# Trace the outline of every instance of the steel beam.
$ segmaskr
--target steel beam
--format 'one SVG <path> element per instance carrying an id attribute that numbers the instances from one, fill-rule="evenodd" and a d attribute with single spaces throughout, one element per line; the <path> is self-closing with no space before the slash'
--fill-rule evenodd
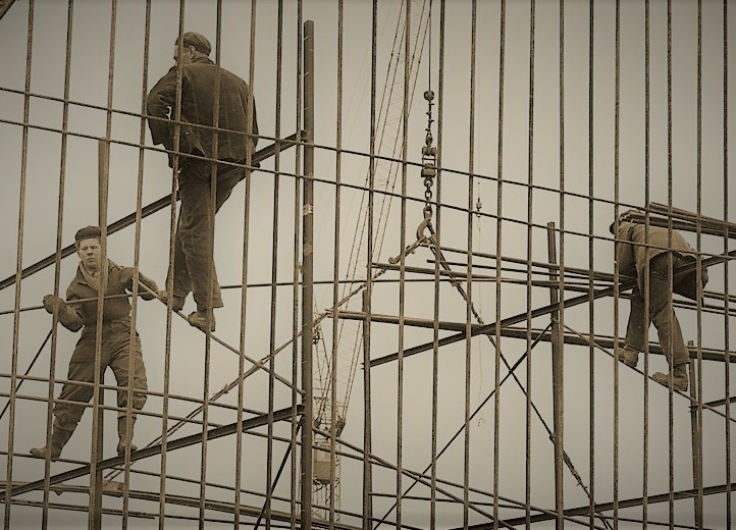
<path id="1" fill-rule="evenodd" d="M 631 508 L 641 506 L 646 499 L 647 504 L 656 504 L 670 501 L 670 493 L 665 493 L 645 497 L 620 500 L 616 503 L 619 509 Z M 722 485 L 703 488 L 703 496 L 726 493 L 736 490 L 736 483 Z M 591 512 L 591 505 L 586 505 L 580 507 L 565 509 L 564 514 L 565 518 L 589 516 Z M 531 516 L 528 520 L 529 524 L 551 521 L 558 516 L 554 513 L 542 513 Z M 698 495 L 697 489 L 691 489 L 678 491 L 673 493 L 674 501 L 690 499 Z M 527 524 L 526 516 L 509 519 L 499 520 L 498 524 L 502 522 L 511 526 L 519 526 Z M 614 509 L 614 502 L 595 504 L 592 509 L 595 513 L 611 511 Z M 493 521 L 467 527 L 467 530 L 492 530 L 494 526 Z M 461 530 L 461 528 L 455 528 L 451 530 Z"/>
<path id="2" fill-rule="evenodd" d="M 300 511 L 301 529 L 312 530 L 313 445 L 314 441 L 312 428 L 313 418 L 313 398 L 314 302 L 313 284 L 314 276 L 314 127 L 314 22 L 308 19 L 303 25 L 304 37 L 303 76 L 305 145 L 303 165 L 304 169 L 302 216 L 302 294 L 301 379 L 303 392 L 302 401 L 305 411 L 303 419 L 301 454 L 301 507 Z"/>
<path id="3" fill-rule="evenodd" d="M 611 336 L 600 335 L 590 336 L 565 332 L 562 336 L 565 344 L 583 346 L 589 346 L 589 341 L 593 340 L 598 346 L 608 349 L 613 349 L 615 341 Z M 702 359 L 709 361 L 736 363 L 736 354 L 732 353 L 726 354 L 719 350 L 708 348 L 702 348 Z M 501 336 L 511 338 L 526 340 L 527 336 L 526 328 L 510 326 L 501 328 Z M 427 319 L 408 317 L 403 317 L 401 321 L 405 326 L 426 328 L 431 329 L 435 325 L 431 319 Z M 369 316 L 372 323 L 398 324 L 400 320 L 396 316 L 374 313 Z M 449 321 L 441 321 L 437 324 L 440 330 L 462 332 L 466 327 L 465 323 Z M 361 312 L 339 311 L 337 318 L 349 320 L 365 321 L 366 315 Z M 551 342 L 551 337 L 550 333 L 539 329 L 532 329 L 530 339 L 545 342 Z M 649 353 L 663 356 L 663 351 L 658 343 L 651 342 L 649 348 Z M 705 405 L 724 405 L 724 400 L 719 400 Z M 698 353 L 694 350 L 689 350 L 690 357 L 695 360 Z M 477 324 L 471 324 L 471 330 L 481 329 L 482 325 Z M 335 318 L 335 312 L 327 311 L 328 317 Z M 732 397 L 730 402 L 736 402 L 736 397 Z"/>
<path id="4" fill-rule="evenodd" d="M 269 420 L 269 414 L 263 414 L 243 421 L 211 429 L 207 433 L 207 440 L 209 441 L 233 434 L 238 430 L 247 431 L 268 424 Z M 88 464 L 78 468 L 50 477 L 48 484 L 52 485 L 84 476 L 89 474 L 92 466 Z M 202 442 L 202 434 L 198 433 L 170 441 L 166 445 L 167 452 L 195 445 Z M 10 491 L 0 490 L 0 496 L 4 496 L 8 499 L 13 496 L 43 488 L 46 480 L 41 480 L 14 487 Z M 160 444 L 133 452 L 130 456 L 130 463 L 159 455 L 164 450 Z M 273 422 L 290 420 L 294 415 L 301 416 L 304 412 L 303 406 L 299 405 L 294 411 L 291 407 L 275 411 L 272 416 Z M 100 461 L 95 468 L 100 471 L 126 465 L 125 455 Z"/>
<path id="5" fill-rule="evenodd" d="M 296 133 L 253 154 L 252 163 L 253 167 L 272 156 L 278 151 L 282 152 L 298 143 L 297 133 Z M 36 273 L 55 263 L 57 257 L 55 253 L 25 268 L 21 273 L 21 280 Z M 171 194 L 149 204 L 141 209 L 141 219 L 172 205 L 172 200 Z M 107 236 L 115 233 L 135 223 L 137 212 L 133 212 L 107 226 Z M 13 274 L 0 282 L 0 291 L 15 284 L 17 277 Z M 61 250 L 59 259 L 65 258 L 75 253 L 75 245 L 71 244 Z"/>
<path id="6" fill-rule="evenodd" d="M 563 352 L 561 332 L 562 328 L 559 321 L 560 314 L 557 310 L 550 313 L 551 325 L 550 337 L 552 354 L 551 358 L 552 364 L 553 414 L 553 432 L 551 437 L 554 445 L 554 471 L 555 509 L 557 516 L 555 523 L 556 530 L 564 530 L 564 522 L 562 515 L 564 508 L 564 469 L 563 465 L 564 459 L 564 433 Z M 557 251 L 554 222 L 549 222 L 547 228 L 548 260 L 550 264 L 557 265 Z M 550 305 L 559 305 L 559 290 L 550 287 Z M 549 276 L 550 282 L 560 281 L 561 276 L 550 270 Z"/>
<path id="7" fill-rule="evenodd" d="M 483 325 L 472 329 L 470 335 L 474 336 L 482 334 L 494 334 L 497 326 L 503 328 L 558 311 L 561 305 L 567 308 L 592 302 L 595 300 L 613 295 L 616 289 L 622 291 L 632 288 L 636 283 L 635 277 L 622 281 L 619 285 L 603 288 L 595 291 L 591 294 L 582 295 L 561 301 L 559 304 L 552 304 L 518 314 L 499 321 Z M 700 266 L 707 267 L 722 263 L 736 257 L 736 250 L 732 250 L 726 254 L 709 258 L 701 261 Z M 433 350 L 436 342 L 432 341 L 406 349 L 403 353 L 404 358 L 428 351 Z M 465 331 L 440 339 L 436 345 L 440 347 L 468 339 Z M 371 360 L 370 368 L 398 360 L 398 354 L 394 353 Z M 698 265 L 694 263 L 677 269 L 675 273 L 689 272 L 695 270 Z"/>
<path id="8" fill-rule="evenodd" d="M 0 0 L 0 19 L 2 19 L 9 9 L 14 3 L 17 0 Z"/>

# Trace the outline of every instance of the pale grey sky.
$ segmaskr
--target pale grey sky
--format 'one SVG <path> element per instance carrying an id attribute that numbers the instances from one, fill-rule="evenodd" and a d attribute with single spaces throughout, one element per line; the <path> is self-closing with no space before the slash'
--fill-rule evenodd
<path id="1" fill-rule="evenodd" d="M 434 0 L 431 41 L 423 55 L 407 133 L 407 159 L 421 163 L 429 67 L 436 98 L 434 136 L 445 169 L 433 190 L 444 206 L 434 223 L 445 247 L 467 250 L 470 225 L 474 252 L 547 261 L 545 223 L 552 221 L 567 231 L 560 245 L 566 266 L 589 268 L 589 192 L 602 201 L 620 200 L 622 210 L 646 202 L 644 103 L 644 3 L 621 1 L 620 128 L 618 161 L 614 158 L 615 67 L 614 2 L 595 2 L 593 169 L 588 171 L 589 2 L 565 2 L 564 173 L 560 161 L 559 3 L 536 1 L 533 166 L 532 218 L 528 219 L 529 147 L 529 1 L 506 2 L 503 127 L 503 163 L 499 175 L 499 1 L 478 1 L 475 108 L 470 108 L 471 1 L 455 0 L 446 3 L 442 101 L 440 97 L 440 0 Z M 152 2 L 149 53 L 144 55 L 145 1 L 123 0 L 116 3 L 114 68 L 109 68 L 111 2 L 77 0 L 74 5 L 67 136 L 61 243 L 68 245 L 78 227 L 97 222 L 97 140 L 106 135 L 108 99 L 112 102 L 109 222 L 136 210 L 143 94 L 168 70 L 179 25 L 179 1 Z M 0 45 L 4 59 L 0 82 L 0 158 L 3 162 L 0 219 L 4 226 L 0 278 L 7 278 L 17 270 L 19 212 L 22 207 L 22 267 L 53 253 L 56 245 L 64 87 L 67 2 L 35 0 L 30 71 L 26 71 L 28 0 L 18 0 L 0 22 Z M 725 204 L 732 222 L 736 193 L 724 173 L 723 3 L 703 1 L 701 177 L 697 179 L 697 14 L 695 2 L 673 1 L 672 6 L 672 130 L 671 201 L 674 206 L 723 219 Z M 277 211 L 272 160 L 252 177 L 248 200 L 242 183 L 217 217 L 216 258 L 221 285 L 241 284 L 244 206 L 249 201 L 248 284 L 269 283 L 275 265 L 278 282 L 292 282 L 295 257 L 294 150 L 282 154 Z M 315 279 L 331 280 L 336 260 L 345 279 L 362 192 L 342 187 L 340 256 L 334 254 L 337 104 L 337 2 L 304 0 L 302 16 L 315 22 L 317 144 L 316 167 L 315 208 Z M 296 2 L 284 2 L 281 95 L 277 100 L 277 2 L 256 3 L 255 50 L 251 56 L 251 3 L 224 0 L 222 10 L 220 64 L 248 80 L 252 55 L 260 131 L 266 138 L 296 130 L 297 42 Z M 371 98 L 371 1 L 345 1 L 341 182 L 362 187 L 368 166 Z M 238 372 L 238 356 L 212 343 L 208 390 L 205 386 L 205 341 L 200 333 L 173 316 L 168 393 L 200 401 L 233 380 Z M 668 203 L 667 4 L 651 1 L 649 199 Z M 403 468 L 422 471 L 431 456 L 432 352 L 404 361 Z M 642 496 L 643 377 L 623 367 L 619 368 L 618 493 L 620 499 Z M 565 347 L 565 448 L 586 485 L 589 479 L 590 367 L 587 347 Z M 525 492 L 526 398 L 510 380 L 500 394 L 499 494 L 523 502 Z M 613 499 L 614 361 L 599 351 L 595 361 L 595 487 L 597 503 Z M 278 288 L 274 330 L 269 319 L 270 288 L 247 289 L 245 353 L 258 360 L 292 338 L 292 288 Z M 460 342 L 439 351 L 437 437 L 440 448 L 461 425 L 465 406 L 466 343 Z M 396 464 L 398 368 L 395 363 L 373 369 L 373 453 Z M 668 492 L 668 392 L 649 383 L 649 494 Z M 166 314 L 161 303 L 138 303 L 138 320 L 151 392 L 165 391 Z M 469 487 L 493 490 L 494 401 L 471 423 Z M 166 274 L 171 216 L 168 208 L 142 221 L 139 268 L 163 285 Z M 541 424 L 531 420 L 532 505 L 553 508 L 552 446 Z M 725 484 L 725 419 L 707 412 L 703 417 L 705 486 Z M 689 403 L 674 397 L 674 490 L 692 488 Z M 22 455 L 44 440 L 46 402 L 22 399 L 17 406 L 12 450 Z M 494 388 L 494 351 L 486 337 L 470 342 L 470 406 L 473 410 Z M 17 336 L 18 372 L 24 372 L 51 326 L 51 317 L 42 311 L 21 312 Z M 380 105 L 400 1 L 379 1 L 376 105 Z M 171 192 L 171 173 L 164 154 L 147 149 L 143 156 L 141 203 L 145 205 Z M 36 305 L 55 287 L 53 266 L 0 293 L 0 310 L 12 310 L 19 291 L 21 308 Z M 593 213 L 593 268 L 612 273 L 613 244 L 607 229 L 614 213 L 612 203 L 600 202 Z M 533 399 L 548 423 L 552 423 L 549 344 L 533 349 L 531 375 Z M 244 442 L 243 487 L 263 492 L 266 482 L 265 441 L 246 437 Z M 206 481 L 233 484 L 234 438 L 210 444 Z M 216 1 L 187 0 L 183 28 L 204 33 L 216 45 Z M 224 309 L 217 312 L 219 338 L 237 347 L 240 340 L 240 289 L 227 289 Z M 412 243 L 421 218 L 423 187 L 417 167 L 407 170 L 406 244 Z M 356 446 L 363 444 L 363 373 L 359 365 L 343 438 Z M 342 509 L 361 511 L 362 463 L 342 459 Z M 406 284 L 404 316 L 432 318 L 435 305 L 433 284 Z M 702 347 L 722 349 L 735 324 L 718 315 L 702 315 Z M 196 447 L 170 454 L 166 472 L 198 480 L 201 451 Z M 132 226 L 109 238 L 109 258 L 130 266 L 137 254 Z M 438 304 L 440 320 L 465 322 L 466 305 L 454 289 L 443 283 Z M 397 326 L 372 324 L 372 358 L 396 352 L 400 341 Z M 268 410 L 268 377 L 262 372 L 246 381 L 243 404 L 247 409 Z M 438 461 L 438 477 L 463 483 L 463 437 Z M 394 199 L 380 263 L 401 250 L 401 203 Z M 476 282 L 472 300 L 486 323 L 496 320 L 496 285 Z M 373 312 L 399 315 L 399 285 L 382 283 L 374 288 Z M 526 286 L 503 285 L 499 319 L 526 311 Z M 703 400 L 724 399 L 724 365 L 705 363 Z M 92 418 L 88 411 L 63 457 L 88 460 Z M 59 327 L 55 374 L 63 377 L 77 336 Z M 15 339 L 13 315 L 0 315 L 0 332 L 6 351 L 0 370 L 10 372 Z M 13 460 L 12 481 L 40 479 L 44 464 L 19 456 Z M 595 334 L 614 334 L 613 301 L 595 303 Z M 403 502 L 404 524 L 429 528 L 427 502 Z M 724 496 L 706 497 L 707 527 L 723 528 L 726 512 Z M 437 528 L 462 527 L 462 506 L 437 505 Z M 41 510 L 12 506 L 12 527 L 38 528 Z M 564 322 L 580 333 L 589 333 L 589 305 L 567 310 Z M 161 420 L 146 416 L 138 422 L 136 440 L 141 446 L 161 432 Z M 396 495 L 396 473 L 376 469 L 374 491 Z M 566 507 L 586 505 L 585 494 L 565 471 Z M 432 340 L 432 330 L 405 327 L 405 348 Z M 525 342 L 503 338 L 501 348 L 511 364 L 525 352 Z M 50 528 L 86 521 L 86 514 L 54 512 Z M 321 285 L 314 294 L 318 313 L 332 305 L 332 285 Z M 678 310 L 687 339 L 697 340 L 695 312 Z M 431 267 L 432 252 L 423 247 L 405 260 L 408 266 Z M 62 261 L 58 281 L 62 293 L 74 274 L 76 258 Z M 704 235 L 700 249 L 709 256 L 724 252 L 723 241 Z M 132 475 L 131 488 L 158 491 L 158 478 Z M 50 351 L 48 344 L 30 375 L 48 378 Z M 292 348 L 277 356 L 277 373 L 291 378 Z M 30 79 L 29 138 L 23 139 L 24 85 Z M 468 187 L 482 203 L 482 217 L 468 219 Z M 169 403 L 170 415 L 186 415 L 195 405 L 180 398 Z M 667 503 L 649 506 L 650 521 L 668 522 Z M 48 384 L 26 382 L 21 394 L 44 398 Z M 691 524 L 692 502 L 677 503 L 678 523 Z M 234 410 L 212 409 L 210 422 L 234 422 Z M 289 406 L 290 392 L 277 383 L 274 409 Z M 713 269 L 708 289 L 724 293 L 724 272 Z M 198 496 L 198 486 L 173 483 L 167 491 Z M 320 329 L 328 354 L 333 344 L 330 319 Z M 8 414 L 0 422 L 0 448 L 8 448 Z M 628 301 L 620 301 L 618 334 L 625 332 Z M 114 421 L 106 421 L 106 452 L 113 453 Z M 533 291 L 532 308 L 548 304 L 547 290 Z M 152 395 L 144 412 L 161 413 L 162 400 Z M 166 528 L 195 528 L 197 522 L 166 520 Z M 159 473 L 161 463 L 153 458 L 135 467 Z M 271 255 L 275 214 L 278 220 L 278 257 Z M 157 528 L 159 522 L 131 519 L 132 528 Z M 381 516 L 392 501 L 377 497 L 374 515 Z M 663 358 L 652 356 L 650 372 L 667 369 Z M 208 496 L 232 502 L 232 495 L 208 488 Z M 535 223 L 529 257 L 525 223 Z M 157 511 L 157 507 L 137 501 L 130 510 Z M 619 512 L 620 517 L 642 518 L 639 508 Z M 289 496 L 288 477 L 283 478 L 276 493 Z M 504 217 L 499 248 L 495 215 Z M 237 404 L 237 388 L 219 401 Z M 475 258 L 474 266 L 495 266 L 494 260 Z M 59 502 L 87 502 L 66 492 Z M 471 149 L 476 179 L 468 183 Z M 450 260 L 465 264 L 465 254 L 447 254 Z M 274 468 L 286 447 L 277 443 Z M 729 72 L 735 71 L 734 53 L 729 49 Z M 19 201 L 21 177 L 25 177 L 24 202 Z M 516 372 L 527 383 L 526 362 Z M 471 511 L 470 524 L 487 520 Z M 243 502 L 258 505 L 259 499 L 245 494 Z M 524 513 L 508 509 L 501 516 L 517 517 Z M 416 488 L 411 494 L 428 496 L 428 488 Z M 494 275 L 493 269 L 475 268 L 477 274 Z M 120 519 L 109 518 L 105 527 L 116 528 Z M 144 146 L 153 146 L 145 126 Z M 69 467 L 56 462 L 52 474 Z M 727 130 L 735 130 L 731 111 Z M 471 144 L 470 115 L 475 125 Z"/>

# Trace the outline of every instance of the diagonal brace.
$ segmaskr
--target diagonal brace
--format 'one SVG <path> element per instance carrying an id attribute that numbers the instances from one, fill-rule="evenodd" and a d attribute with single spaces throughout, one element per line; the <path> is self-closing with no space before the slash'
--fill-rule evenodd
<path id="1" fill-rule="evenodd" d="M 45 487 L 45 484 L 52 485 L 84 476 L 90 474 L 91 464 L 87 464 L 78 468 L 49 477 L 48 484 L 45 479 L 14 487 L 9 491 L 0 489 L 0 495 L 4 495 L 7 499 L 13 496 L 28 492 Z M 236 433 L 238 430 L 247 431 L 265 425 L 269 423 L 269 414 L 264 414 L 249 419 L 212 429 L 206 432 L 206 439 L 209 441 Z M 203 437 L 201 433 L 198 433 L 171 441 L 166 444 L 166 452 L 202 443 Z M 298 405 L 294 408 L 290 407 L 276 411 L 272 414 L 273 421 L 285 421 L 303 414 L 303 405 Z M 160 444 L 133 452 L 130 456 L 130 463 L 162 454 L 163 448 Z M 99 471 L 125 465 L 126 461 L 125 454 L 98 462 L 96 468 Z"/>
<path id="2" fill-rule="evenodd" d="M 290 136 L 254 153 L 252 157 L 252 165 L 254 166 L 262 161 L 275 155 L 276 151 L 282 152 L 298 143 L 297 133 Z M 52 265 L 56 262 L 57 255 L 55 253 L 25 268 L 20 274 L 20 278 L 23 279 Z M 169 194 L 146 206 L 141 209 L 141 218 L 144 218 L 165 208 L 172 204 L 172 196 Z M 108 236 L 135 223 L 138 212 L 134 212 L 108 225 L 107 230 Z M 15 273 L 0 282 L 0 291 L 15 284 L 17 277 Z M 62 249 L 59 260 L 65 258 L 77 252 L 73 244 Z"/>
<path id="3" fill-rule="evenodd" d="M 627 278 L 616 285 L 597 290 L 592 293 L 578 296 L 522 313 L 485 325 L 471 328 L 470 333 L 461 332 L 437 340 L 437 346 L 440 347 L 464 340 L 470 337 L 485 334 L 494 334 L 497 326 L 504 328 L 528 320 L 556 312 L 562 307 L 567 308 L 591 302 L 595 300 L 613 295 L 617 290 L 624 291 L 633 287 L 637 282 L 636 278 Z M 724 255 L 711 257 L 701 261 L 700 266 L 707 267 L 722 263 L 736 256 L 736 249 Z M 420 353 L 433 350 L 435 342 L 433 341 L 406 349 L 403 353 L 404 358 Z M 369 367 L 374 367 L 398 360 L 398 352 L 371 360 Z M 690 272 L 697 268 L 699 264 L 693 263 L 676 269 L 676 273 Z"/>

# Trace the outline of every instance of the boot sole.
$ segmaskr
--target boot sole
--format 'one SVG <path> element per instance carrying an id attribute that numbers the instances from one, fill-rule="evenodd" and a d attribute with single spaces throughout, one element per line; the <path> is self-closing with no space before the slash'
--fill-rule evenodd
<path id="1" fill-rule="evenodd" d="M 33 457 L 40 459 L 46 459 L 46 454 L 40 450 L 36 448 L 32 448 L 29 452 Z M 59 459 L 60 455 L 56 457 L 51 456 L 50 459 L 52 462 L 56 462 Z"/>
<path id="2" fill-rule="evenodd" d="M 683 385 L 673 380 L 672 387 L 673 391 L 686 392 L 688 388 L 688 382 Z M 669 381 L 668 377 L 663 378 L 665 379 L 654 378 L 653 377 L 654 381 L 667 388 L 669 388 Z"/>

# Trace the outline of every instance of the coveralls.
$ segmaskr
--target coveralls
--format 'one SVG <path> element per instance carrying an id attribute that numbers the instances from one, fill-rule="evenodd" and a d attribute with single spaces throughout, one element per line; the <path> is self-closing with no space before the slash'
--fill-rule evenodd
<path id="1" fill-rule="evenodd" d="M 118 387 L 122 387 L 117 393 L 117 406 L 123 410 L 128 404 L 128 383 L 132 379 L 132 395 L 131 406 L 134 411 L 141 410 L 146 402 L 147 381 L 139 334 L 134 329 L 131 342 L 131 305 L 127 297 L 105 299 L 103 307 L 102 339 L 100 365 L 102 374 L 108 366 L 113 371 Z M 97 327 L 97 299 L 72 305 L 66 304 L 59 311 L 59 322 L 72 331 L 83 329 L 69 363 L 67 380 L 93 383 L 95 376 L 95 351 Z M 72 402 L 87 403 L 93 398 L 94 388 L 90 385 L 77 385 L 65 382 L 54 408 L 55 424 L 60 429 L 74 431 L 86 408 Z M 104 296 L 121 295 L 133 290 L 135 269 L 116 265 L 108 260 L 108 278 Z M 82 273 L 80 264 L 75 277 L 67 289 L 66 302 L 82 299 L 97 298 L 99 291 L 88 284 Z M 157 287 L 155 282 L 139 273 L 138 281 L 156 293 Z M 147 294 L 141 285 L 139 289 L 143 298 L 150 299 L 154 296 Z M 126 413 L 120 410 L 118 417 L 124 417 Z"/>
<path id="2" fill-rule="evenodd" d="M 673 292 L 691 299 L 698 299 L 697 272 L 670 273 L 670 256 L 672 271 L 697 261 L 693 250 L 681 234 L 672 230 L 671 239 L 667 228 L 650 226 L 648 234 L 644 225 L 624 221 L 619 223 L 616 239 L 616 257 L 621 275 L 636 276 L 637 284 L 632 290 L 630 312 L 626 336 L 626 345 L 637 351 L 644 351 L 647 342 L 650 322 L 654 323 L 658 333 L 659 342 L 672 368 L 689 362 L 689 355 L 683 337 L 680 325 L 671 302 Z M 645 311 L 645 278 L 648 273 L 649 315 Z M 701 282 L 704 287 L 708 279 L 708 271 L 704 267 L 701 271 Z"/>
<path id="3" fill-rule="evenodd" d="M 181 302 L 192 292 L 199 312 L 208 310 L 208 294 L 212 293 L 212 308 L 223 306 L 213 258 L 213 232 L 214 215 L 230 196 L 233 188 L 246 174 L 244 169 L 215 162 L 220 161 L 244 163 L 247 151 L 256 149 L 258 130 L 255 105 L 252 101 L 252 117 L 248 110 L 250 90 L 246 82 L 234 74 L 216 65 L 204 55 L 187 64 L 175 65 L 156 84 L 147 97 L 148 122 L 154 144 L 162 144 L 169 152 L 169 164 L 172 168 L 177 154 L 193 154 L 209 160 L 180 156 L 178 167 L 178 189 L 181 205 L 175 238 L 173 272 L 173 296 Z M 181 69 L 181 122 L 176 122 L 177 80 L 177 69 Z M 175 144 L 175 134 L 178 128 L 179 134 L 178 150 Z M 214 212 L 210 201 L 213 189 L 215 198 Z M 212 285 L 210 290 L 210 269 Z M 219 110 L 215 113 L 216 102 Z"/>

